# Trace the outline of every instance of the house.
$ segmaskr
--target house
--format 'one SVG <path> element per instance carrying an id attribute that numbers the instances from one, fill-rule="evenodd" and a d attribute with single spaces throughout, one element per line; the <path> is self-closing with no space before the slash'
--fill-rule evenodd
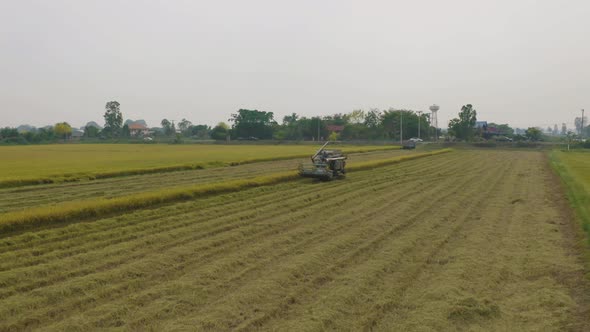
<path id="1" fill-rule="evenodd" d="M 490 139 L 494 138 L 498 141 L 498 138 L 509 140 L 505 135 L 510 135 L 510 133 L 505 132 L 498 127 L 496 127 L 492 122 L 490 126 L 487 121 L 477 121 L 475 127 L 476 131 L 478 132 L 480 136 L 486 139 Z"/>
<path id="2" fill-rule="evenodd" d="M 70 135 L 70 139 L 74 140 L 78 140 L 82 138 L 84 136 L 84 132 L 80 130 L 76 129 L 72 129 L 72 131 Z"/>
<path id="3" fill-rule="evenodd" d="M 487 121 L 476 121 L 475 126 L 476 129 L 480 129 L 486 132 L 488 125 Z"/>
<path id="4" fill-rule="evenodd" d="M 149 128 L 145 125 L 141 123 L 132 123 L 128 125 L 130 136 L 146 136 L 150 134 L 150 132 Z"/>

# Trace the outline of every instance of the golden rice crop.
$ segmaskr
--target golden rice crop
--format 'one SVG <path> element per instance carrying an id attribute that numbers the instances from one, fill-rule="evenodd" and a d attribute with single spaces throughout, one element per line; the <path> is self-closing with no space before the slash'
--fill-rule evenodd
<path id="1" fill-rule="evenodd" d="M 66 182 L 123 176 L 177 171 L 245 164 L 265 161 L 289 159 L 306 157 L 314 153 L 318 146 L 305 145 L 177 145 L 109 144 L 24 146 L 0 146 L 0 188 L 29 185 Z M 339 148 L 348 153 L 356 153 L 400 148 L 396 146 L 343 146 Z"/>
<path id="2" fill-rule="evenodd" d="M 282 182 L 299 177 L 295 172 L 284 172 L 267 176 L 263 176 L 250 179 L 231 181 L 187 187 L 167 189 L 120 197 L 113 199 L 98 199 L 64 203 L 52 206 L 35 208 L 21 211 L 7 213 L 0 216 L 0 230 L 4 231 L 51 222 L 64 222 L 99 216 L 107 214 L 137 209 L 169 202 L 180 201 L 202 196 L 227 192 Z"/>

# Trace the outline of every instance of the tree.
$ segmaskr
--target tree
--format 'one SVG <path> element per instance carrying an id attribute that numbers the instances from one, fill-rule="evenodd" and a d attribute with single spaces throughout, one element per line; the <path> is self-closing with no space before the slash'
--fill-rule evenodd
<path id="1" fill-rule="evenodd" d="M 328 140 L 331 141 L 336 141 L 338 140 L 340 135 L 339 134 L 335 132 L 331 132 L 329 136 L 328 135 Z"/>
<path id="2" fill-rule="evenodd" d="M 241 137 L 245 138 L 254 137 L 262 139 L 271 139 L 273 135 L 273 127 L 276 123 L 274 120 L 274 116 L 273 112 L 268 112 L 255 110 L 241 109 L 236 114 L 232 114 L 230 119 L 233 123 L 233 134 L 237 137 Z"/>
<path id="3" fill-rule="evenodd" d="M 210 134 L 212 139 L 217 140 L 226 140 L 229 133 L 229 129 L 228 125 L 222 122 L 220 122 L 219 124 L 212 129 Z"/>
<path id="4" fill-rule="evenodd" d="M 398 140 L 402 134 L 400 126 L 403 127 L 403 139 L 407 139 L 418 136 L 418 125 L 419 117 L 415 112 L 408 110 L 397 110 L 390 108 L 389 110 L 385 111 L 381 114 L 381 124 L 384 134 L 388 138 Z M 424 118 L 423 118 L 421 123 L 425 129 L 428 124 Z"/>
<path id="5" fill-rule="evenodd" d="M 211 129 L 209 126 L 205 125 L 193 125 L 189 127 L 189 129 L 190 135 L 200 139 L 204 139 L 208 138 Z"/>
<path id="6" fill-rule="evenodd" d="M 469 141 L 473 138 L 475 131 L 476 117 L 477 113 L 471 104 L 467 104 L 462 107 L 458 118 L 455 118 L 449 121 L 449 130 L 451 134 L 459 139 Z"/>
<path id="7" fill-rule="evenodd" d="M 287 135 L 287 132 L 285 128 L 279 128 L 273 131 L 273 139 L 276 140 L 282 141 L 286 139 Z"/>
<path id="8" fill-rule="evenodd" d="M 489 123 L 488 126 L 490 128 L 496 128 L 498 132 L 498 134 L 510 137 L 514 135 L 514 129 L 512 128 L 507 124 L 503 124 Z"/>
<path id="9" fill-rule="evenodd" d="M 299 117 L 296 113 L 292 113 L 291 115 L 284 116 L 283 119 L 283 125 L 290 126 L 296 124 L 296 123 L 299 118 Z"/>
<path id="10" fill-rule="evenodd" d="M 367 112 L 364 120 L 364 124 L 368 127 L 374 129 L 378 127 L 380 125 L 381 121 L 381 111 L 378 109 L 371 109 L 371 110 Z"/>
<path id="11" fill-rule="evenodd" d="M 570 151 L 570 145 L 572 145 L 575 137 L 577 136 L 572 132 L 570 131 L 569 130 L 563 138 L 566 142 L 567 144 L 567 150 Z"/>
<path id="12" fill-rule="evenodd" d="M 541 141 L 542 139 L 542 133 L 540 129 L 533 127 L 529 127 L 525 132 L 525 136 L 531 141 Z"/>
<path id="13" fill-rule="evenodd" d="M 513 141 L 517 142 L 526 141 L 526 136 L 519 134 L 517 134 L 513 136 Z"/>
<path id="14" fill-rule="evenodd" d="M 54 133 L 60 137 L 63 137 L 64 141 L 65 141 L 72 132 L 72 129 L 70 125 L 66 122 L 60 122 L 62 123 L 57 123 L 54 127 Z"/>
<path id="15" fill-rule="evenodd" d="M 172 123 L 168 120 L 167 119 L 163 119 L 161 122 L 161 123 L 164 133 L 166 136 L 170 136 L 174 135 L 176 131 L 174 123 Z"/>
<path id="16" fill-rule="evenodd" d="M 105 122 L 105 127 L 103 131 L 106 135 L 110 137 L 114 137 L 119 136 L 122 126 L 123 122 L 123 118 L 122 114 L 120 110 L 120 103 L 116 101 L 110 101 L 106 103 L 105 109 L 106 109 L 104 116 Z"/>
<path id="17" fill-rule="evenodd" d="M 341 134 L 341 138 L 344 139 L 365 139 L 369 137 L 369 128 L 364 125 L 363 123 L 351 123 L 346 125 L 345 125 L 344 129 Z"/>
<path id="18" fill-rule="evenodd" d="M 124 137 L 130 137 L 131 135 L 130 131 L 129 126 L 128 124 L 124 124 L 121 130 L 121 136 Z"/>
<path id="19" fill-rule="evenodd" d="M 326 116 L 324 116 L 322 120 L 326 122 L 327 124 L 332 125 L 345 125 L 349 123 L 349 119 L 347 114 L 337 113 L 337 114 Z"/>
<path id="20" fill-rule="evenodd" d="M 393 139 L 399 139 L 400 135 L 400 118 L 401 112 L 393 109 L 389 109 L 391 110 L 384 111 L 381 116 L 381 124 L 383 128 L 384 133 L 388 138 Z"/>
<path id="21" fill-rule="evenodd" d="M 178 123 L 178 127 L 181 132 L 182 133 L 187 136 L 191 135 L 190 134 L 189 128 L 192 126 L 192 123 L 188 120 L 184 118 Z"/>
<path id="22" fill-rule="evenodd" d="M 46 126 L 48 127 L 38 129 L 38 134 L 40 141 L 51 141 L 55 139 L 55 132 L 53 127 L 51 126 Z"/>
<path id="23" fill-rule="evenodd" d="M 272 137 L 280 140 L 285 139 L 296 140 L 300 140 L 304 138 L 305 127 L 309 124 L 307 118 L 301 118 L 295 113 L 291 113 L 293 114 L 283 117 L 283 126 L 273 130 L 281 132 L 276 134 Z"/>
<path id="24" fill-rule="evenodd" d="M 308 133 L 305 136 L 311 137 L 313 140 L 320 141 L 320 140 L 330 134 L 328 133 L 326 121 L 322 121 L 319 116 L 307 120 L 307 126 L 303 127 L 304 133 Z"/>
<path id="25" fill-rule="evenodd" d="M 360 124 L 364 122 L 365 120 L 366 115 L 364 111 L 359 109 L 360 110 L 353 110 L 350 114 L 349 112 L 348 117 L 349 123 L 354 124 Z"/>
<path id="26" fill-rule="evenodd" d="M 99 129 L 96 127 L 91 125 L 87 125 L 84 129 L 84 137 L 90 138 L 97 137 L 99 133 Z"/>
<path id="27" fill-rule="evenodd" d="M 0 129 L 0 139 L 13 138 L 15 138 L 19 136 L 19 134 L 17 128 L 3 127 L 5 128 Z"/>

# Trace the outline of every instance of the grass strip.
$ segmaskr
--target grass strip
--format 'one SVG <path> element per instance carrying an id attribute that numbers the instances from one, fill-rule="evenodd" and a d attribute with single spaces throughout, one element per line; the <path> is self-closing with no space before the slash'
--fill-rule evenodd
<path id="1" fill-rule="evenodd" d="M 587 179 L 581 178 L 571 171 L 570 166 L 570 162 L 575 162 L 563 160 L 559 155 L 563 152 L 552 151 L 550 157 L 552 167 L 560 177 L 566 186 L 566 189 L 568 200 L 579 218 L 582 227 L 586 235 L 588 245 L 590 245 L 590 192 L 587 191 L 584 183 L 590 184 L 590 178 Z M 590 153 L 585 156 L 590 158 Z"/>
<path id="2" fill-rule="evenodd" d="M 218 167 L 236 166 L 241 165 L 262 162 L 285 160 L 309 157 L 309 154 L 301 154 L 297 155 L 293 155 L 266 157 L 227 162 L 215 161 L 204 163 L 186 164 L 147 168 L 132 169 L 108 172 L 74 173 L 70 173 L 58 174 L 50 176 L 30 178 L 17 178 L 0 180 L 0 188 L 5 188 L 56 183 L 73 182 L 120 177 L 135 175 L 139 175 L 194 170 Z M 388 147 L 373 148 L 346 149 L 345 153 L 363 153 L 390 150 L 397 150 L 402 147 L 396 146 L 386 146 Z"/>
<path id="3" fill-rule="evenodd" d="M 269 175 L 246 179 L 165 189 L 108 199 L 99 199 L 68 202 L 50 206 L 44 206 L 26 210 L 6 213 L 0 216 L 0 232 L 6 232 L 20 230 L 40 225 L 52 223 L 77 221 L 109 214 L 126 212 L 166 203 L 178 202 L 211 195 L 238 191 L 244 189 L 274 184 L 299 179 L 299 175 L 295 172 L 282 172 Z M 441 150 L 361 163 L 349 166 L 348 171 L 361 171 L 399 163 L 405 161 L 451 152 L 451 148 Z"/>

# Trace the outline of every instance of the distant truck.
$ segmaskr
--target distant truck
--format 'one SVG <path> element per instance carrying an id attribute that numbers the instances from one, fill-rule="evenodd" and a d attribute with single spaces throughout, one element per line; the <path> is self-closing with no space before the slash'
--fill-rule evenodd
<path id="1" fill-rule="evenodd" d="M 405 141 L 402 146 L 402 149 L 415 149 L 416 147 L 416 141 L 412 140 L 407 140 L 409 141 Z"/>

